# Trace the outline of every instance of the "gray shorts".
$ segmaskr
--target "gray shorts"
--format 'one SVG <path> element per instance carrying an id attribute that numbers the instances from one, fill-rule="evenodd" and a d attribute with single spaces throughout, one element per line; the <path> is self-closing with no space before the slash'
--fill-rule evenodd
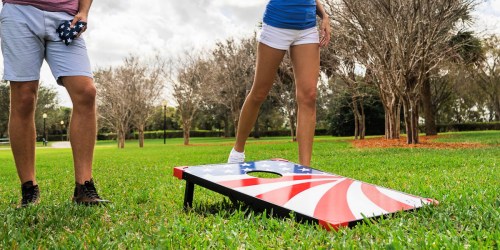
<path id="1" fill-rule="evenodd" d="M 6 3 L 3 7 L 0 16 L 0 31 L 1 45 L 4 61 L 4 72 L 3 79 L 9 81 L 17 81 L 21 82 L 39 80 L 40 78 L 40 70 L 44 59 L 46 60 L 57 82 L 61 84 L 60 77 L 69 76 L 86 76 L 92 78 L 92 73 L 84 39 L 81 37 L 73 41 L 72 45 L 66 46 L 58 36 L 56 30 L 61 21 L 66 20 L 72 20 L 74 17 L 64 12 L 47 12 L 31 6 L 25 5 L 10 4 Z"/>

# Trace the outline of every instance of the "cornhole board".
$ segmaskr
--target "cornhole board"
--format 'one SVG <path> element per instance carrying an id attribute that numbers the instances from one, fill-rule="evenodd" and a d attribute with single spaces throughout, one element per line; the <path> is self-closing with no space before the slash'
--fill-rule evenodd
<path id="1" fill-rule="evenodd" d="M 408 211 L 415 210 L 429 204 L 437 204 L 437 201 L 412 195 L 333 174 L 328 173 L 283 160 L 267 160 L 237 164 L 230 164 L 208 165 L 174 168 L 174 176 L 186 182 L 184 208 L 192 207 L 195 184 L 227 196 L 232 200 L 242 201 L 251 206 L 261 209 L 272 210 L 274 214 L 281 216 L 289 216 L 292 211 L 297 220 L 318 223 L 327 230 L 336 229 L 342 226 L 352 226 L 365 219 L 388 215 L 402 211 Z M 278 174 L 278 178 L 259 178 L 247 175 L 252 172 L 264 172 Z"/>

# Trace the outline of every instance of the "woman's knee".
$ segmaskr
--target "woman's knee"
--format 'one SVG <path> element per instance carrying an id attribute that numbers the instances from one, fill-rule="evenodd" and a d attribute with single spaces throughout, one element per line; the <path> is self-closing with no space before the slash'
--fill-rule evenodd
<path id="1" fill-rule="evenodd" d="M 309 89 L 311 90 L 299 91 L 297 93 L 297 102 L 299 106 L 312 107 L 316 107 L 317 91 L 316 89 Z"/>
<path id="2" fill-rule="evenodd" d="M 261 104 L 267 99 L 268 93 L 258 92 L 250 92 L 250 93 L 247 98 L 249 100 L 253 103 L 256 104 L 260 105 Z"/>

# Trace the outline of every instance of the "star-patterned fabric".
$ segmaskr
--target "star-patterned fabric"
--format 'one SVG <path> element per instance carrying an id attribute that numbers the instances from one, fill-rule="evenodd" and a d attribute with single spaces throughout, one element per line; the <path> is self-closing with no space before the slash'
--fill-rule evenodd
<path id="1" fill-rule="evenodd" d="M 71 27 L 71 24 L 72 20 L 66 20 L 61 23 L 58 27 L 56 31 L 63 42 L 68 46 L 71 44 L 74 39 L 76 39 L 77 35 L 83 30 L 86 25 L 86 22 L 84 22 L 78 21 L 74 27 Z"/>

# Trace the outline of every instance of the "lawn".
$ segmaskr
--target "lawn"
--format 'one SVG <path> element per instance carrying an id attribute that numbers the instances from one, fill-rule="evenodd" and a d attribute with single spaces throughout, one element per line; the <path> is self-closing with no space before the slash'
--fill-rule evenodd
<path id="1" fill-rule="evenodd" d="M 4 222 L 0 226 L 0 248 L 99 248 L 236 249 L 272 249 L 383 248 L 393 249 L 408 248 L 474 248 L 500 248 L 500 131 L 447 133 L 436 140 L 446 142 L 481 142 L 485 147 L 466 149 L 389 148 L 355 148 L 350 143 L 350 138 L 318 137 L 314 146 L 313 167 L 318 169 L 413 194 L 438 200 L 441 204 L 409 213 L 400 213 L 390 217 L 366 222 L 354 227 L 329 232 L 316 225 L 295 222 L 294 218 L 277 218 L 234 205 L 222 196 L 197 186 L 195 192 L 194 208 L 186 213 L 182 207 L 185 182 L 172 177 L 172 167 L 179 166 L 221 163 L 226 161 L 233 139 L 205 138 L 192 138 L 192 146 L 182 146 L 182 139 L 168 139 L 166 146 L 161 139 L 146 141 L 145 148 L 138 148 L 136 141 L 127 142 L 125 149 L 117 149 L 115 142 L 98 142 L 95 152 L 94 174 L 100 195 L 114 202 L 106 207 L 86 207 L 74 205 L 70 202 L 74 185 L 71 153 L 70 149 L 37 148 L 37 173 L 41 191 L 42 201 L 40 205 L 19 210 L 14 208 L 20 197 L 20 190 L 11 152 L 7 150 L 0 150 L 0 215 Z M 247 161 L 281 157 L 297 162 L 296 144 L 285 138 L 264 138 L 259 140 L 251 140 L 247 148 Z"/>

